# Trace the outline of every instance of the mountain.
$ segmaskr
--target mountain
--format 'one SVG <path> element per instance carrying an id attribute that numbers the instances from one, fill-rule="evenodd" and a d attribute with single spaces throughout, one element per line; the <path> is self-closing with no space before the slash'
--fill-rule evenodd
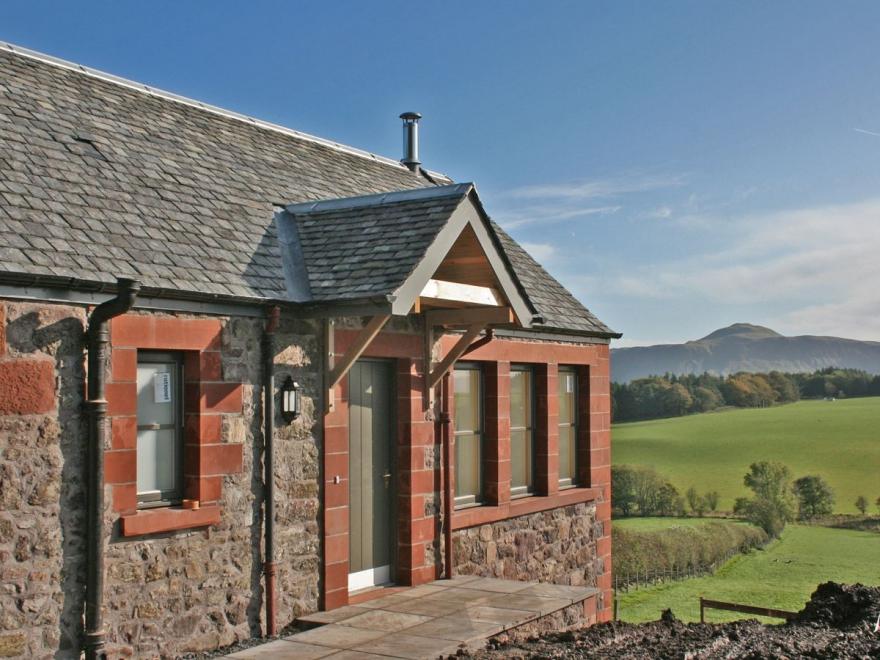
<path id="1" fill-rule="evenodd" d="M 612 349 L 612 381 L 624 382 L 651 375 L 698 373 L 708 372 L 723 375 L 741 371 L 766 372 L 773 370 L 788 372 L 810 372 L 827 367 L 858 368 L 873 374 L 880 374 L 880 342 L 862 341 L 832 337 L 811 335 L 787 337 L 765 327 L 744 323 L 738 323 L 715 331 L 701 339 L 684 343 Z"/>

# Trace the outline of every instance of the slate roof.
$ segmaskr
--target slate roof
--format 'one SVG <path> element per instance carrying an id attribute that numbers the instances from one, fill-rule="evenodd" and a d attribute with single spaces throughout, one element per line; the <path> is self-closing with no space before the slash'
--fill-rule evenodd
<path id="1" fill-rule="evenodd" d="M 397 162 L 192 101 L 0 42 L 0 280 L 19 281 L 26 275 L 38 284 L 78 287 L 113 283 L 119 275 L 139 279 L 150 294 L 262 300 L 291 300 L 284 277 L 277 227 L 273 219 L 278 205 L 412 189 L 448 182 L 441 174 L 416 175 Z M 408 245 L 431 227 L 403 229 L 403 213 L 378 216 L 337 218 L 353 230 L 327 236 L 323 243 L 332 254 L 308 253 L 309 284 L 314 296 L 330 301 L 340 287 L 349 295 L 372 286 L 373 267 L 389 268 L 388 253 L 395 269 L 411 268 Z M 549 328 L 607 335 L 609 331 L 502 231 L 496 228 L 497 238 L 528 299 Z M 395 241 L 366 242 L 374 227 L 389 229 Z M 320 237 L 318 222 L 301 226 L 306 235 Z M 422 209 L 433 222 L 443 211 Z"/>
<path id="2" fill-rule="evenodd" d="M 617 337 L 621 336 L 603 323 L 554 278 L 496 223 L 491 223 L 502 251 L 512 268 L 536 314 L 542 315 L 544 322 L 541 328 L 603 335 Z"/>
<path id="3" fill-rule="evenodd" d="M 312 301 L 325 301 L 354 299 L 387 294 L 397 289 L 412 272 L 424 256 L 433 241 L 472 187 L 469 183 L 425 189 L 416 196 L 409 194 L 402 199 L 393 195 L 346 200 L 342 205 L 336 204 L 325 210 L 321 204 L 303 204 L 286 209 L 296 221 L 301 255 L 305 263 Z"/>

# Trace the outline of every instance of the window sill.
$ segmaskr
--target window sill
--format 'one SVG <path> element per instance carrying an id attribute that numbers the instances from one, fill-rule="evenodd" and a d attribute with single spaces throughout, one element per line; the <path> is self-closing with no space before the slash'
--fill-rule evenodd
<path id="1" fill-rule="evenodd" d="M 601 494 L 601 489 L 575 486 L 550 496 L 541 496 L 535 495 L 514 499 L 509 502 L 495 506 L 480 506 L 454 511 L 452 529 L 457 530 L 548 510 L 593 501 Z"/>
<path id="2" fill-rule="evenodd" d="M 130 537 L 203 527 L 218 524 L 220 520 L 221 510 L 219 506 L 214 505 L 192 510 L 188 509 L 166 507 L 141 510 L 133 514 L 121 516 L 121 536 Z"/>

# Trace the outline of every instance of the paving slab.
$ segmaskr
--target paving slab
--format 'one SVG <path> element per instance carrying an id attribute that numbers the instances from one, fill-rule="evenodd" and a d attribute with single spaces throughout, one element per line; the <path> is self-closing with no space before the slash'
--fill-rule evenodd
<path id="1" fill-rule="evenodd" d="M 469 580 L 457 585 L 458 588 L 467 589 L 471 589 L 501 593 L 509 593 L 520 592 L 534 585 L 533 583 L 499 579 L 495 578 L 478 578 L 474 580 Z"/>
<path id="2" fill-rule="evenodd" d="M 455 654 L 460 646 L 459 642 L 452 640 L 444 640 L 416 635 L 408 631 L 401 633 L 397 633 L 355 648 L 352 652 L 366 652 L 379 654 L 386 657 L 403 658 L 414 660 L 425 660 Z"/>
<path id="3" fill-rule="evenodd" d="M 369 609 L 356 605 L 348 605 L 333 610 L 317 612 L 311 614 L 300 616 L 297 620 L 301 622 L 325 625 L 323 624 L 335 623 L 354 616 L 370 611 Z"/>
<path id="4" fill-rule="evenodd" d="M 285 639 L 299 642 L 340 649 L 348 649 L 386 635 L 389 633 L 383 630 L 368 630 L 333 623 L 300 633 Z"/>
<path id="5" fill-rule="evenodd" d="M 413 600 L 402 593 L 392 595 L 383 597 L 363 602 L 356 606 L 367 609 L 385 609 L 390 605 L 400 603 L 405 603 Z M 444 590 L 437 590 L 439 592 Z"/>
<path id="6" fill-rule="evenodd" d="M 430 621 L 432 617 L 423 615 L 375 609 L 338 622 L 342 625 L 373 630 L 396 631 Z"/>
<path id="7" fill-rule="evenodd" d="M 567 599 L 573 602 L 578 602 L 586 599 L 599 593 L 599 590 L 591 587 L 586 587 L 541 583 L 539 584 L 529 584 L 523 589 L 516 593 L 526 595 L 531 595 L 549 598 Z"/>
<path id="8" fill-rule="evenodd" d="M 441 617 L 408 629 L 405 633 L 424 637 L 442 639 L 460 642 L 470 642 L 474 640 L 487 638 L 502 631 L 505 627 L 495 622 L 477 621 L 454 617 Z"/>
<path id="9" fill-rule="evenodd" d="M 484 604 L 494 607 L 531 611 L 539 615 L 545 615 L 567 607 L 572 602 L 567 599 L 561 599 L 545 598 L 537 596 L 525 595 L 518 593 L 497 595 L 491 599 L 487 600 Z"/>
<path id="10" fill-rule="evenodd" d="M 425 597 L 421 600 L 428 601 L 437 600 L 450 601 L 462 604 L 473 602 L 483 601 L 499 595 L 497 592 L 490 592 L 477 589 L 470 589 L 455 587 L 451 587 Z"/>
<path id="11" fill-rule="evenodd" d="M 226 657 L 250 660 L 267 660 L 276 658 L 280 660 L 315 660 L 326 657 L 335 653 L 334 649 L 326 647 L 286 640 L 277 640 L 238 652 Z"/>
<path id="12" fill-rule="evenodd" d="M 520 610 L 482 605 L 477 605 L 449 613 L 445 618 L 456 618 L 474 621 L 490 622 L 504 625 L 506 629 L 519 625 L 538 616 L 532 611 Z"/>
<path id="13" fill-rule="evenodd" d="M 461 603 L 454 601 L 415 599 L 409 599 L 411 600 L 396 602 L 382 608 L 386 611 L 409 613 L 423 615 L 436 618 L 444 616 L 457 611 L 461 611 L 464 607 Z"/>

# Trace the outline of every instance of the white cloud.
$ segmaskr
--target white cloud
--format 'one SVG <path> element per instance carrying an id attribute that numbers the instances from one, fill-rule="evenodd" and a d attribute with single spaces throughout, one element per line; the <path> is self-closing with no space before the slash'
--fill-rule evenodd
<path id="1" fill-rule="evenodd" d="M 626 194 L 646 192 L 660 189 L 682 186 L 685 182 L 685 175 L 635 175 L 592 180 L 586 180 L 526 186 L 509 191 L 508 195 L 513 198 L 526 199 L 554 198 L 559 199 L 591 199 L 615 197 Z"/>
<path id="2" fill-rule="evenodd" d="M 865 129 L 859 128 L 853 128 L 854 131 L 865 134 L 877 137 L 880 137 L 880 132 L 877 132 Z"/>
<path id="3" fill-rule="evenodd" d="M 547 267 L 547 264 L 556 252 L 555 247 L 549 244 L 523 242 L 519 244 L 537 261 Z"/>
<path id="4" fill-rule="evenodd" d="M 696 309 L 708 305 L 717 308 L 734 305 L 748 308 L 759 305 L 780 310 L 769 321 L 779 330 L 788 334 L 823 333 L 865 339 L 880 339 L 880 257 L 880 199 L 858 203 L 791 210 L 732 218 L 705 218 L 704 226 L 714 227 L 726 242 L 723 248 L 706 251 L 687 258 L 614 271 L 607 274 L 603 287 L 609 294 L 638 299 L 679 300 L 679 305 Z"/>

